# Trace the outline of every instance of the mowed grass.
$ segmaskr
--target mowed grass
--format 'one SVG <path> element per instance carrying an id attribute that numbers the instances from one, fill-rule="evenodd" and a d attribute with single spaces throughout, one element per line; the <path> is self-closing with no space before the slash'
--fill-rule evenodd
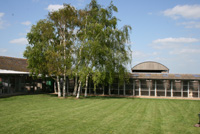
<path id="1" fill-rule="evenodd" d="M 64 133 L 68 134 L 72 133 L 77 134 L 106 134 L 110 133 L 123 134 L 147 134 L 154 133 L 160 134 L 164 133 L 169 134 L 200 134 L 200 128 L 193 127 L 198 121 L 198 117 L 197 115 L 200 111 L 200 101 L 192 100 L 176 100 L 154 99 L 145 99 L 123 98 L 92 97 L 79 99 L 71 98 L 63 99 L 50 95 L 46 95 L 31 95 L 17 96 L 6 98 L 0 98 L 0 133 L 3 134 L 11 133 L 22 134 L 24 133 L 29 134 L 33 133 L 42 134 L 53 134 L 57 133 L 64 134 Z"/>

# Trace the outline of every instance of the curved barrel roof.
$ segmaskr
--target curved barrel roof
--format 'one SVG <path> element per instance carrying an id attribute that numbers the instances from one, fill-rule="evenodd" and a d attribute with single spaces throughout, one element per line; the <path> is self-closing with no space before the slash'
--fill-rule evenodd
<path id="1" fill-rule="evenodd" d="M 139 72 L 137 71 L 143 72 L 141 71 L 149 72 L 153 71 L 154 72 L 169 72 L 169 69 L 167 67 L 160 63 L 152 61 L 146 61 L 148 62 L 143 62 L 136 65 L 132 68 L 132 72 Z"/>

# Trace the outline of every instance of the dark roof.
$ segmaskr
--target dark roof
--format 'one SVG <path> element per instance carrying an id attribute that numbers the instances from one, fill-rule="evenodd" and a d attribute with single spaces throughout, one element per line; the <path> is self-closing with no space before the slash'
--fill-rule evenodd
<path id="1" fill-rule="evenodd" d="M 7 70 L 12 70 L 17 71 L 28 72 L 27 66 L 28 64 L 27 65 L 27 61 L 26 59 L 18 58 L 10 57 L 0 56 L 0 69 Z"/>
<path id="2" fill-rule="evenodd" d="M 132 72 L 134 70 L 156 70 L 167 71 L 168 73 L 169 69 L 167 67 L 160 63 L 152 61 L 146 61 L 148 62 L 143 62 L 136 65 L 132 68 Z"/>
<path id="3" fill-rule="evenodd" d="M 200 74 L 178 74 L 162 73 L 131 73 L 130 76 L 131 78 L 138 79 L 154 79 L 169 80 L 200 80 Z"/>

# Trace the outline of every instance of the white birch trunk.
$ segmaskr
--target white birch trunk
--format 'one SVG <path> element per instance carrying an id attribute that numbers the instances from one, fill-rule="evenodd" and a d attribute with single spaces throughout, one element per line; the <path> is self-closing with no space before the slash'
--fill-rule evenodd
<path id="1" fill-rule="evenodd" d="M 78 92 L 76 98 L 79 98 L 80 96 L 81 85 L 81 81 L 80 80 L 79 85 Z"/>
<path id="2" fill-rule="evenodd" d="M 61 96 L 60 83 L 59 76 L 57 76 L 57 83 L 58 93 L 58 97 L 62 97 Z"/>
<path id="3" fill-rule="evenodd" d="M 64 42 L 64 51 L 63 49 L 64 53 L 64 64 L 63 62 L 64 66 L 64 76 L 63 89 L 63 96 L 65 99 L 66 93 L 66 64 L 65 66 L 66 58 L 66 48 L 65 35 L 63 31 L 63 35 L 64 39 L 63 38 Z M 65 24 L 64 26 L 64 32 L 65 30 Z"/>
<path id="4" fill-rule="evenodd" d="M 87 97 L 87 93 L 88 83 L 88 79 L 89 75 L 87 75 L 86 78 L 86 82 L 85 93 L 85 97 Z"/>
<path id="5" fill-rule="evenodd" d="M 56 86 L 56 82 L 54 82 L 54 93 L 57 93 Z"/>
<path id="6" fill-rule="evenodd" d="M 65 99 L 66 95 L 66 76 L 64 74 L 63 85 L 63 96 Z"/>
<path id="7" fill-rule="evenodd" d="M 73 95 L 75 96 L 77 92 L 77 86 L 78 88 L 77 79 L 77 72 L 75 78 L 75 83 Z"/>

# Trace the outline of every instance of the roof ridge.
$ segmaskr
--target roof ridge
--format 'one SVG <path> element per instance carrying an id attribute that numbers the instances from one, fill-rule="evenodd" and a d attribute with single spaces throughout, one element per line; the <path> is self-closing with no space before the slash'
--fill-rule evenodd
<path id="1" fill-rule="evenodd" d="M 1 59 L 1 57 L 4 58 L 15 59 L 24 60 L 28 60 L 24 58 L 13 57 L 5 56 L 0 56 Z"/>

